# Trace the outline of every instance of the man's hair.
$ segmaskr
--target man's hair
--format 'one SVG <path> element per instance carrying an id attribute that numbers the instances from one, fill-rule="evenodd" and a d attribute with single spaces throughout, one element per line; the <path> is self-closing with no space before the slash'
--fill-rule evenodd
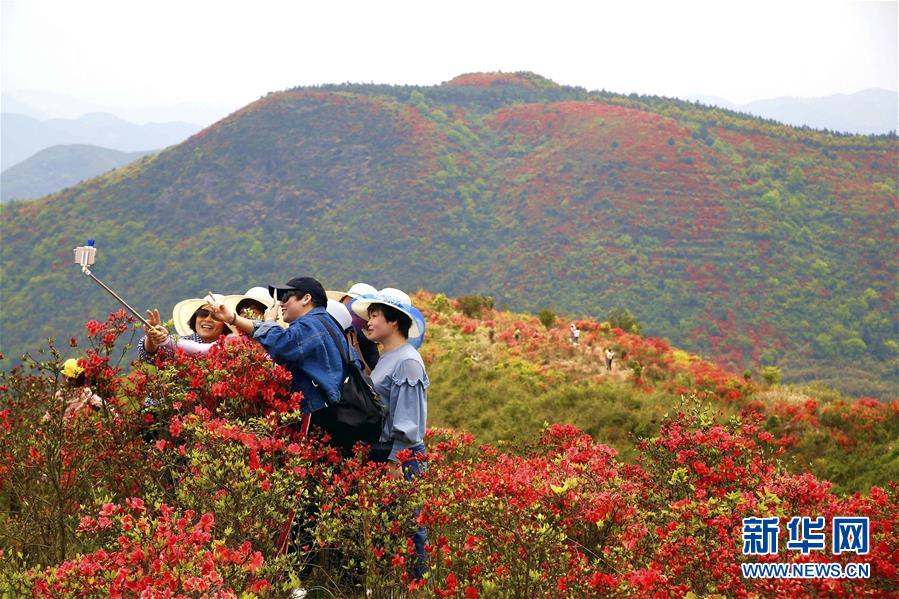
<path id="1" fill-rule="evenodd" d="M 387 322 L 396 322 L 398 326 L 398 330 L 404 338 L 408 339 L 410 329 L 412 325 L 412 319 L 407 315 L 401 311 L 387 304 L 374 303 L 368 306 L 368 313 L 370 317 L 375 312 L 381 312 Z"/>

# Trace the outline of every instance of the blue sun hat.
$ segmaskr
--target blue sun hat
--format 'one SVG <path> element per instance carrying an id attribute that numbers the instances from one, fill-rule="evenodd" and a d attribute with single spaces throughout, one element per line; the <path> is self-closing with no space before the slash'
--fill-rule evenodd
<path id="1" fill-rule="evenodd" d="M 423 344 L 426 326 L 424 317 L 418 309 L 412 306 L 411 298 L 403 291 L 393 288 L 384 288 L 373 294 L 368 294 L 357 297 L 350 307 L 355 314 L 365 321 L 369 320 L 368 309 L 371 304 L 382 304 L 390 306 L 409 316 L 412 322 L 409 331 L 408 342 L 417 349 Z"/>

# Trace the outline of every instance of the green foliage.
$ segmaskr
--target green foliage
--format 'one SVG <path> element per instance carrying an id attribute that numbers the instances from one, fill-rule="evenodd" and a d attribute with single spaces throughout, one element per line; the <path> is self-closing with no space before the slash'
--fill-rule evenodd
<path id="1" fill-rule="evenodd" d="M 554 324 L 557 318 L 555 312 L 548 307 L 544 307 L 539 311 L 538 317 L 542 325 L 547 329 L 551 328 Z"/>
<path id="2" fill-rule="evenodd" d="M 764 366 L 761 370 L 761 375 L 762 377 L 768 385 L 772 385 L 780 383 L 781 379 L 781 371 L 778 367 L 772 366 Z"/>
<path id="3" fill-rule="evenodd" d="M 432 302 L 431 306 L 434 311 L 438 313 L 445 314 L 449 313 L 452 309 L 452 305 L 446 296 L 442 293 L 437 293 Z"/>
<path id="4" fill-rule="evenodd" d="M 627 309 L 617 308 L 607 313 L 606 320 L 612 328 L 618 328 L 624 331 L 636 334 L 639 333 L 640 328 L 636 320 Z"/>
<path id="5" fill-rule="evenodd" d="M 485 310 L 489 310 L 493 309 L 493 300 L 490 296 L 476 295 L 463 295 L 457 299 L 460 309 L 465 316 L 471 318 L 479 318 Z"/>

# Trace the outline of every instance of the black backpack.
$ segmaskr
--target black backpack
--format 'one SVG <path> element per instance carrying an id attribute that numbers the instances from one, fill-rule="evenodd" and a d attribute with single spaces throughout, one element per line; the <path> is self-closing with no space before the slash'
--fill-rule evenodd
<path id="1" fill-rule="evenodd" d="M 387 413 L 387 408 L 375 390 L 371 378 L 360 370 L 359 366 L 350 358 L 349 341 L 342 335 L 338 336 L 321 315 L 315 315 L 331 336 L 339 351 L 343 364 L 343 381 L 339 401 L 313 413 L 313 421 L 327 431 L 332 436 L 332 443 L 345 449 L 349 449 L 357 442 L 375 443 L 379 440 Z M 329 314 L 327 319 L 334 321 Z"/>

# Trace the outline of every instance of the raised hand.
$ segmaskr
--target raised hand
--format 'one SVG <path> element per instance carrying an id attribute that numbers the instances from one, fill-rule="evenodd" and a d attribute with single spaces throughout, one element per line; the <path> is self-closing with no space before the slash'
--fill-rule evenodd
<path id="1" fill-rule="evenodd" d="M 158 309 L 146 311 L 147 320 L 152 327 L 143 326 L 147 338 L 144 344 L 145 350 L 151 353 L 155 352 L 159 345 L 163 344 L 169 335 L 168 331 L 161 323 L 161 318 Z"/>
<path id="2" fill-rule="evenodd" d="M 235 313 L 222 303 L 217 303 L 215 300 L 215 296 L 211 290 L 205 299 L 211 311 L 212 316 L 215 320 L 231 324 L 234 319 Z"/>
<path id="3" fill-rule="evenodd" d="M 264 315 L 264 320 L 278 320 L 281 316 L 281 301 L 276 301 L 271 308 L 267 309 Z"/>

